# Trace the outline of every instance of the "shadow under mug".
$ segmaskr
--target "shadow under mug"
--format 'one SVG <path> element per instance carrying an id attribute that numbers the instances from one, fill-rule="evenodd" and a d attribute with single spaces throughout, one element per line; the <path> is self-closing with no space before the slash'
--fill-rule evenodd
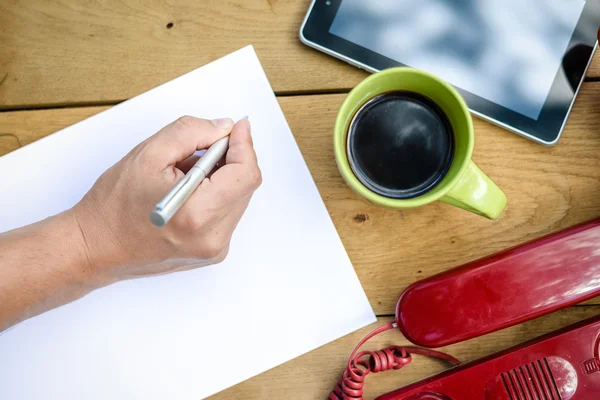
<path id="1" fill-rule="evenodd" d="M 338 113 L 334 130 L 334 149 L 337 166 L 344 180 L 354 191 L 372 203 L 393 208 L 412 208 L 422 206 L 438 200 L 491 219 L 499 218 L 507 203 L 506 195 L 476 165 L 471 159 L 474 146 L 474 133 L 471 115 L 465 102 L 453 87 L 439 78 L 426 72 L 405 67 L 387 69 L 369 76 L 354 88 L 345 99 Z M 454 135 L 454 154 L 449 170 L 436 186 L 430 190 L 416 197 L 407 199 L 398 199 L 386 197 L 372 191 L 362 184 L 354 174 L 350 165 L 347 152 L 348 133 L 352 120 L 360 108 L 368 101 L 378 95 L 394 91 L 406 91 L 424 95 L 437 104 L 446 115 L 451 123 Z"/>

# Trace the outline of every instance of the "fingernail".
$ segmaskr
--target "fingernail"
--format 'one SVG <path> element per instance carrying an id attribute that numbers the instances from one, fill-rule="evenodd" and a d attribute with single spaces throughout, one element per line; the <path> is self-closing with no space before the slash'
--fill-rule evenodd
<path id="1" fill-rule="evenodd" d="M 246 120 L 247 122 L 249 131 L 251 131 L 251 124 L 249 120 L 249 117 L 248 116 L 244 116 L 242 119 L 242 120 Z"/>
<path id="2" fill-rule="evenodd" d="M 225 130 L 231 130 L 234 124 L 231 118 L 220 118 L 219 119 L 215 119 L 211 121 L 215 127 Z"/>

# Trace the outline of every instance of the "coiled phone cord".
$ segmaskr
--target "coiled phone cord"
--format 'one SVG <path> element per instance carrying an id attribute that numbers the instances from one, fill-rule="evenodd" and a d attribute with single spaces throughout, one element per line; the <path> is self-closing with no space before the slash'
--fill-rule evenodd
<path id="1" fill-rule="evenodd" d="M 366 376 L 371 373 L 376 373 L 389 370 L 398 370 L 411 362 L 412 360 L 411 354 L 417 354 L 433 358 L 444 360 L 456 365 L 460 364 L 459 360 L 445 353 L 433 350 L 410 346 L 390 346 L 379 351 L 362 351 L 357 353 L 360 347 L 367 341 L 378 334 L 396 327 L 395 322 L 390 322 L 376 329 L 364 337 L 357 345 L 351 353 L 347 366 L 343 374 L 337 383 L 335 388 L 330 394 L 327 400 L 363 400 L 363 389 Z"/>

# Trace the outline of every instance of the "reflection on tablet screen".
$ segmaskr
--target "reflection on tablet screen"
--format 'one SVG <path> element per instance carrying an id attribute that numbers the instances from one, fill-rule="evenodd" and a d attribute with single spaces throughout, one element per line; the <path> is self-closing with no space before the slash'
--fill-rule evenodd
<path id="1" fill-rule="evenodd" d="M 432 72 L 458 87 L 531 118 L 538 119 L 585 4 L 584 0 L 488 0 L 483 2 L 474 0 L 379 0 L 374 2 L 362 0 L 343 0 L 330 28 L 330 33 L 409 66 Z"/>

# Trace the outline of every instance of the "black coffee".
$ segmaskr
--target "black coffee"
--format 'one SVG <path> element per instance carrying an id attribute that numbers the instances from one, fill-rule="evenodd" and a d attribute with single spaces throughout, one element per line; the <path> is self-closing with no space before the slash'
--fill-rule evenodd
<path id="1" fill-rule="evenodd" d="M 430 99 L 417 93 L 396 91 L 380 95 L 367 102 L 357 113 L 349 129 L 348 142 L 348 154 L 352 169 L 359 180 L 371 190 L 386 197 L 404 199 L 418 196 L 430 190 L 439 183 L 448 170 L 452 161 L 454 150 L 454 136 L 450 122 L 444 112 Z"/>

